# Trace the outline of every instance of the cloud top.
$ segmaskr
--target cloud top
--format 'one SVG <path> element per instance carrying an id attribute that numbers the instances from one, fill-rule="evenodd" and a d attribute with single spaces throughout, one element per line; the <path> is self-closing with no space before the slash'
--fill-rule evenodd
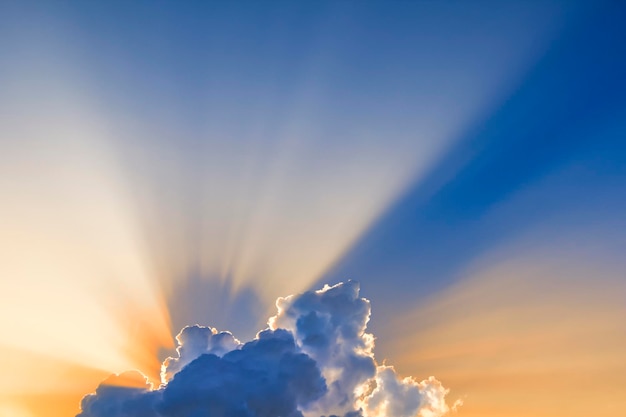
<path id="1" fill-rule="evenodd" d="M 433 376 L 420 382 L 410 377 L 401 380 L 392 367 L 377 364 L 373 354 L 374 336 L 366 332 L 371 311 L 370 302 L 359 296 L 359 284 L 353 280 L 318 290 L 277 299 L 278 313 L 268 321 L 268 328 L 258 333 L 254 340 L 242 344 L 229 332 L 219 332 L 214 328 L 195 325 L 184 328 L 177 337 L 177 356 L 165 360 L 162 367 L 162 385 L 155 389 L 136 370 L 106 379 L 94 393 L 82 398 L 80 417 L 312 417 L 329 416 L 352 417 L 441 417 L 449 411 L 445 398 L 448 391 Z"/>
<path id="2" fill-rule="evenodd" d="M 237 349 L 242 344 L 229 332 L 219 332 L 214 328 L 195 325 L 184 327 L 176 337 L 178 344 L 177 350 L 178 357 L 169 357 L 162 363 L 161 378 L 163 383 L 167 383 L 177 373 L 184 367 L 195 359 L 204 354 L 213 354 L 220 357 L 233 350 Z"/>

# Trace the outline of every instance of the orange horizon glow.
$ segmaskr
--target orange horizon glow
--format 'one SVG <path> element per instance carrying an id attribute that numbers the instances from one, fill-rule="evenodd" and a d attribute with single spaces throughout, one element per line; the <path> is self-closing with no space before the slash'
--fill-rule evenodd
<path id="1" fill-rule="evenodd" d="M 393 326 L 403 330 L 389 347 L 398 369 L 412 375 L 436 375 L 451 392 L 448 398 L 464 400 L 458 412 L 458 417 L 586 417 L 590 415 L 626 416 L 626 398 L 621 394 L 626 382 L 626 307 L 623 303 L 626 286 L 620 279 L 620 269 L 604 265 L 582 264 L 579 259 L 559 262 L 559 255 L 547 262 L 544 254 L 541 258 L 525 257 L 480 267 L 457 284 L 428 299 L 411 313 L 397 319 Z M 589 282 L 588 276 L 597 276 L 597 281 Z"/>

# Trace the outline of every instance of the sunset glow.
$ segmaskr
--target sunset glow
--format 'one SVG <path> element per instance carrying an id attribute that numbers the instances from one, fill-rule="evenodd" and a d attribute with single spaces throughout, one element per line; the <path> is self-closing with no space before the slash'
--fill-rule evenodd
<path id="1" fill-rule="evenodd" d="M 216 416 L 243 402 L 249 410 L 275 410 L 263 401 L 272 396 L 295 417 L 443 417 L 619 417 L 626 414 L 626 304 L 623 253 L 626 242 L 626 147 L 626 86 L 625 7 L 614 2 L 551 1 L 533 3 L 506 1 L 499 4 L 346 2 L 247 4 L 175 4 L 171 2 L 75 2 L 11 1 L 0 4 L 0 369 L 0 417 L 62 417 L 79 415 L 83 397 L 86 417 L 100 417 L 108 401 L 165 417 L 191 417 L 176 408 L 210 392 L 216 398 L 208 406 Z M 238 379 L 252 369 L 274 384 L 272 393 L 254 390 Z M 283 382 L 269 369 L 291 363 Z M 284 381 L 309 389 L 294 395 Z M 225 388 L 231 383 L 245 394 L 241 399 Z M 290 380 L 296 370 L 307 378 Z"/>

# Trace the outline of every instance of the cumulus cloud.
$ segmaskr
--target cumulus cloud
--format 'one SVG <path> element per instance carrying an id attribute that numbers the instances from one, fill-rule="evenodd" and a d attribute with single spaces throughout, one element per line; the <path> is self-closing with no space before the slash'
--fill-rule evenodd
<path id="1" fill-rule="evenodd" d="M 76 417 L 159 417 L 155 407 L 161 402 L 161 391 L 153 390 L 152 386 L 142 374 L 137 371 L 129 371 L 119 375 L 113 375 L 101 383 L 94 393 L 84 397 L 81 402 L 81 413 Z"/>
<path id="2" fill-rule="evenodd" d="M 302 350 L 316 361 L 325 378 L 329 388 L 328 393 L 316 406 L 318 415 L 326 414 L 341 415 L 355 411 L 355 389 L 376 376 L 376 365 L 372 351 L 374 344 L 373 336 L 365 332 L 370 313 L 370 304 L 368 300 L 359 297 L 359 283 L 352 281 L 339 285 L 284 298 L 279 298 L 277 302 L 278 314 L 269 320 L 270 328 L 283 328 L 292 332 Z"/>
<path id="3" fill-rule="evenodd" d="M 420 382 L 411 377 L 407 377 L 401 380 L 397 376 L 392 366 L 380 366 L 377 370 L 373 389 L 368 395 L 364 396 L 357 402 L 362 408 L 364 416 L 423 417 L 438 417 L 443 416 L 450 410 L 446 403 L 445 398 L 448 392 L 433 376 Z"/>
<path id="4" fill-rule="evenodd" d="M 166 358 L 162 367 L 162 385 L 154 389 L 140 373 L 133 372 L 111 377 L 102 383 L 95 392 L 83 398 L 79 417 L 359 417 L 442 417 L 450 410 L 445 400 L 448 391 L 433 377 L 420 381 L 410 377 L 400 379 L 392 367 L 377 364 L 373 354 L 374 336 L 366 332 L 371 311 L 370 302 L 359 296 L 359 284 L 353 281 L 278 299 L 278 312 L 268 321 L 268 328 L 258 333 L 254 340 L 242 344 L 231 333 L 197 325 L 185 327 L 177 337 L 177 357 Z"/>
<path id="5" fill-rule="evenodd" d="M 161 371 L 161 378 L 163 383 L 167 383 L 172 377 L 193 360 L 204 354 L 213 354 L 220 357 L 229 352 L 238 348 L 242 344 L 228 331 L 219 332 L 214 328 L 194 325 L 192 326 L 186 326 L 176 337 L 178 344 L 177 350 L 178 357 L 169 357 L 164 361 Z"/>
<path id="6" fill-rule="evenodd" d="M 324 395 L 326 388 L 325 382 L 314 360 L 298 350 L 292 334 L 284 329 L 262 331 L 258 334 L 257 339 L 245 344 L 239 349 L 229 352 L 221 358 L 212 354 L 203 354 L 176 374 L 163 390 L 163 400 L 160 411 L 164 417 L 227 416 L 236 417 L 302 417 L 300 410 Z"/>

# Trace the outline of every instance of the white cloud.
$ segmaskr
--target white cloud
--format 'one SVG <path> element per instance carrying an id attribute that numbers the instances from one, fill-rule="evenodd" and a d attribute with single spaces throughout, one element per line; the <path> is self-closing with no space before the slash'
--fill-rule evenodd
<path id="1" fill-rule="evenodd" d="M 185 327 L 178 336 L 177 358 L 167 358 L 162 367 L 163 384 L 154 390 L 141 375 L 133 372 L 111 377 L 102 383 L 96 391 L 83 399 L 81 417 L 192 417 L 199 416 L 232 417 L 318 417 L 324 415 L 350 417 L 443 417 L 450 409 L 445 400 L 448 391 L 433 376 L 420 382 L 411 377 L 400 379 L 392 366 L 377 365 L 373 354 L 374 336 L 366 332 L 371 310 L 369 300 L 359 297 L 359 283 L 352 281 L 277 300 L 278 313 L 269 320 L 269 328 L 259 332 L 254 340 L 241 344 L 231 333 L 197 325 Z"/>

